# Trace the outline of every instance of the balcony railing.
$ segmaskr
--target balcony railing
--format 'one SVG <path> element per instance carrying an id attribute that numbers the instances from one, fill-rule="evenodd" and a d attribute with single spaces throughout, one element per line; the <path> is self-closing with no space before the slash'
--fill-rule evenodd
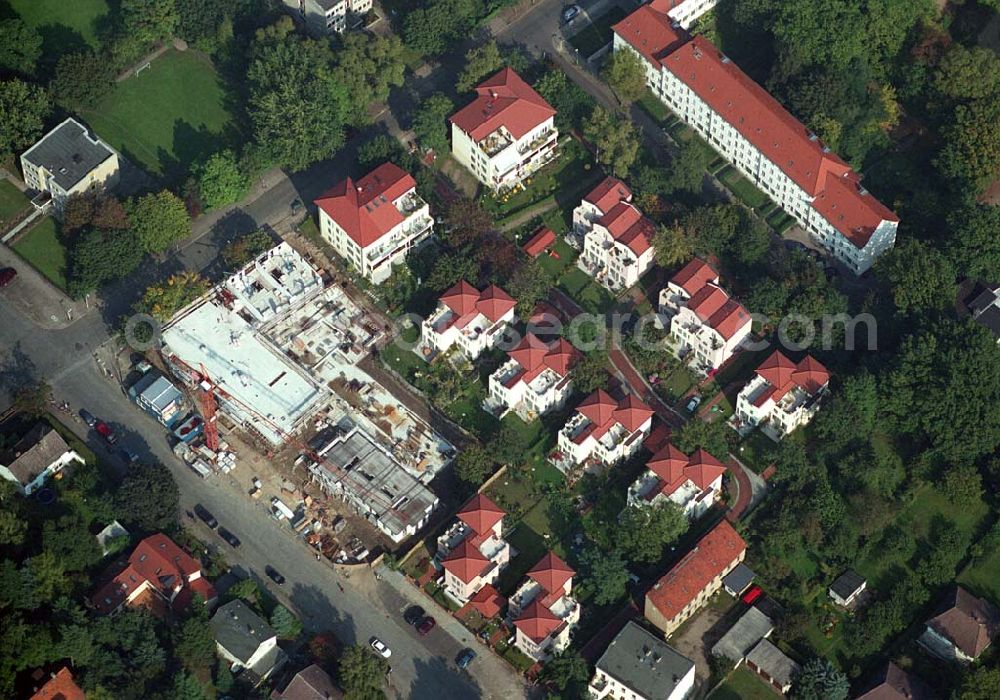
<path id="1" fill-rule="evenodd" d="M 548 141 L 551 140 L 556 133 L 555 129 L 547 129 L 529 143 L 518 147 L 518 153 L 521 155 L 537 150 Z"/>

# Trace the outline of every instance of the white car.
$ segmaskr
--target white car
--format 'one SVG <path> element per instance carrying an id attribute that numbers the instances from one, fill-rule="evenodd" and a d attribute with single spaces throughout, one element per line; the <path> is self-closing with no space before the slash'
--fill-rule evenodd
<path id="1" fill-rule="evenodd" d="M 373 638 L 370 643 L 371 647 L 382 657 L 388 659 L 391 655 L 391 650 L 387 646 L 387 645 L 377 638 Z"/>
<path id="2" fill-rule="evenodd" d="M 701 395 L 697 395 L 690 399 L 686 406 L 687 412 L 692 413 L 697 409 L 701 402 Z"/>

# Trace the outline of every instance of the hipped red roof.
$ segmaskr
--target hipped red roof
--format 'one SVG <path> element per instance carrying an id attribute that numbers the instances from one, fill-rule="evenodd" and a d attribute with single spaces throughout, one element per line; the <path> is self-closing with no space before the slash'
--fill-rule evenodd
<path id="1" fill-rule="evenodd" d="M 550 551 L 533 567 L 528 572 L 528 576 L 538 583 L 546 593 L 553 593 L 562 590 L 565 585 L 576 573 L 565 561 Z"/>
<path id="2" fill-rule="evenodd" d="M 536 598 L 524 609 L 515 621 L 515 626 L 523 633 L 535 642 L 542 642 L 563 623 L 556 616 Z"/>
<path id="3" fill-rule="evenodd" d="M 795 386 L 799 386 L 811 395 L 828 383 L 830 375 L 824 366 L 809 355 L 803 358 L 797 365 L 777 349 L 756 369 L 756 373 L 766 381 L 772 389 L 766 396 L 777 402 Z"/>
<path id="4" fill-rule="evenodd" d="M 370 246 L 404 220 L 402 215 L 392 203 L 416 186 L 415 179 L 393 163 L 384 163 L 355 183 L 350 177 L 339 183 L 314 202 L 341 227 L 353 241 L 363 248 Z"/>
<path id="5" fill-rule="evenodd" d="M 477 142 L 488 136 L 502 126 L 517 140 L 534 129 L 556 114 L 555 110 L 511 68 L 506 67 L 476 87 L 477 98 L 451 117 L 451 122 Z"/>
<path id="6" fill-rule="evenodd" d="M 485 571 L 489 565 L 489 561 L 476 546 L 471 543 L 469 539 L 464 539 L 442 562 L 442 567 L 463 582 L 467 584 Z"/>
<path id="7" fill-rule="evenodd" d="M 727 471 L 724 466 L 708 452 L 700 448 L 689 457 L 672 444 L 668 444 L 647 463 L 647 468 L 653 472 L 659 480 L 659 487 L 651 492 L 651 497 L 661 493 L 668 497 L 689 481 L 702 491 L 707 489 Z"/>
<path id="8" fill-rule="evenodd" d="M 651 247 L 655 229 L 653 222 L 647 218 L 632 204 L 625 202 L 618 202 L 596 222 L 606 228 L 613 238 L 630 249 L 637 256 L 641 255 Z"/>
<path id="9" fill-rule="evenodd" d="M 457 516 L 475 532 L 481 534 L 490 532 L 496 524 L 502 520 L 507 513 L 493 501 L 483 494 L 478 494 L 472 498 L 458 511 Z"/>
<path id="10" fill-rule="evenodd" d="M 490 285 L 481 292 L 465 280 L 462 280 L 441 295 L 440 301 L 447 306 L 456 316 L 455 324 L 462 328 L 480 314 L 484 315 L 490 322 L 497 322 L 516 306 L 516 301 L 502 289 L 494 285 Z"/>
<path id="11" fill-rule="evenodd" d="M 587 202 L 593 205 L 603 214 L 610 211 L 614 206 L 621 202 L 629 202 L 632 198 L 632 192 L 625 183 L 618 179 L 608 176 L 583 198 Z"/>

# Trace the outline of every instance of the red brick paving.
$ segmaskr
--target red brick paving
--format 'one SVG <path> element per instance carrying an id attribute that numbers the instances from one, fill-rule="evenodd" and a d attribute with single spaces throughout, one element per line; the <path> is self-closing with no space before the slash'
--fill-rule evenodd
<path id="1" fill-rule="evenodd" d="M 752 486 L 748 477 L 743 470 L 734 460 L 730 459 L 727 463 L 727 468 L 732 476 L 736 479 L 739 489 L 737 500 L 726 514 L 726 518 L 732 523 L 736 523 L 742 516 L 749 506 L 752 498 Z"/>

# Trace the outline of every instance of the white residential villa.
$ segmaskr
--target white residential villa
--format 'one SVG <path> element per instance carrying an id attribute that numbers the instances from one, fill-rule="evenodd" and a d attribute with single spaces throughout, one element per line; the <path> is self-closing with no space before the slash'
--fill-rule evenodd
<path id="1" fill-rule="evenodd" d="M 528 421 L 562 407 L 572 392 L 571 369 L 581 356 L 579 351 L 562 337 L 550 344 L 544 342 L 532 333 L 528 333 L 516 347 L 508 352 L 509 360 L 495 371 L 489 378 L 489 393 L 483 408 L 499 417 L 512 410 L 524 420 Z"/>
<path id="2" fill-rule="evenodd" d="M 514 323 L 516 301 L 502 289 L 492 284 L 481 292 L 466 281 L 462 280 L 440 296 L 437 308 L 423 323 L 420 350 L 430 354 L 447 351 L 456 344 L 468 359 L 474 360 L 483 352 L 496 346 L 501 339 L 507 326 Z"/>
<path id="3" fill-rule="evenodd" d="M 70 448 L 61 435 L 47 424 L 39 422 L 9 447 L 0 452 L 0 477 L 13 483 L 17 491 L 24 496 L 29 496 L 45 484 L 47 480 L 67 467 L 76 464 L 83 466 L 86 462 L 78 453 Z"/>
<path id="4" fill-rule="evenodd" d="M 428 205 L 416 191 L 416 183 L 410 175 L 392 163 L 384 163 L 356 182 L 349 178 L 339 183 L 317 200 L 321 235 L 359 274 L 373 284 L 379 284 L 390 276 L 393 265 L 402 263 L 409 251 L 433 236 L 433 224 Z"/>
<path id="5" fill-rule="evenodd" d="M 608 177 L 587 195 L 573 213 L 573 240 L 583 251 L 576 263 L 586 272 L 612 291 L 630 288 L 653 266 L 655 252 L 652 243 L 656 226 L 631 203 L 632 193 L 624 183 L 614 177 Z"/>
<path id="6" fill-rule="evenodd" d="M 679 506 L 690 521 L 700 518 L 722 497 L 722 482 L 726 469 L 717 459 L 703 449 L 698 449 L 690 457 L 668 442 L 646 465 L 646 469 L 629 488 L 627 497 L 629 506 L 648 504 L 654 507 L 662 503 L 671 502 Z"/>
<path id="7" fill-rule="evenodd" d="M 659 311 L 669 322 L 664 321 L 675 343 L 678 357 L 686 361 L 696 371 L 703 374 L 716 370 L 729 359 L 750 335 L 752 323 L 749 313 L 724 290 L 720 287 L 718 274 L 710 265 L 699 259 L 694 259 L 678 272 L 661 292 L 659 299 Z"/>
<path id="8" fill-rule="evenodd" d="M 340 34 L 350 27 L 360 23 L 366 13 L 372 10 L 374 0 L 283 0 L 284 4 L 289 8 L 297 12 L 314 34 L 325 34 L 333 32 Z"/>
<path id="9" fill-rule="evenodd" d="M 632 50 L 645 62 L 648 85 L 657 97 L 696 131 L 735 168 L 797 220 L 814 241 L 858 275 L 868 270 L 877 258 L 893 247 L 900 219 L 864 189 L 857 173 L 702 35 L 691 37 L 680 24 L 692 21 L 686 11 L 679 17 L 682 4 L 669 0 L 656 0 L 640 8 L 614 26 L 614 51 Z"/>
<path id="10" fill-rule="evenodd" d="M 434 565 L 444 570 L 444 591 L 462 606 L 484 587 L 495 583 L 512 556 L 510 545 L 502 537 L 502 525 L 506 512 L 485 495 L 477 494 L 457 512 L 458 521 L 438 539 Z"/>
<path id="11" fill-rule="evenodd" d="M 775 351 L 756 369 L 754 378 L 740 391 L 732 424 L 742 434 L 746 434 L 759 425 L 763 433 L 775 441 L 779 441 L 798 427 L 808 424 L 818 411 L 821 399 L 826 392 L 830 376 L 825 367 L 808 354 L 796 364 L 779 351 Z"/>
<path id="12" fill-rule="evenodd" d="M 603 390 L 599 389 L 583 400 L 577 407 L 574 413 L 559 432 L 557 450 L 550 458 L 554 465 L 565 472 L 586 462 L 595 466 L 609 467 L 626 460 L 637 453 L 651 429 L 653 410 L 632 394 L 628 394 L 619 402 Z"/>
<path id="13" fill-rule="evenodd" d="M 452 152 L 457 161 L 475 175 L 478 180 L 495 192 L 512 188 L 555 157 L 559 134 L 554 123 L 555 110 L 511 68 L 506 67 L 476 87 L 477 97 L 473 102 L 460 110 L 450 118 L 452 126 Z"/>
<path id="14" fill-rule="evenodd" d="M 527 578 L 510 599 L 508 614 L 516 629 L 515 646 L 536 662 L 545 661 L 566 648 L 570 642 L 571 632 L 580 619 L 580 606 L 572 596 L 572 581 L 575 571 L 556 555 L 549 551 L 527 574 Z"/>
<path id="15" fill-rule="evenodd" d="M 113 187 L 119 182 L 119 158 L 117 152 L 99 138 L 91 134 L 84 125 L 72 118 L 67 118 L 21 155 L 21 166 L 25 182 L 29 189 L 41 194 L 33 202 L 37 207 L 46 208 L 51 205 L 57 212 L 61 211 L 67 199 L 71 196 Z"/>

